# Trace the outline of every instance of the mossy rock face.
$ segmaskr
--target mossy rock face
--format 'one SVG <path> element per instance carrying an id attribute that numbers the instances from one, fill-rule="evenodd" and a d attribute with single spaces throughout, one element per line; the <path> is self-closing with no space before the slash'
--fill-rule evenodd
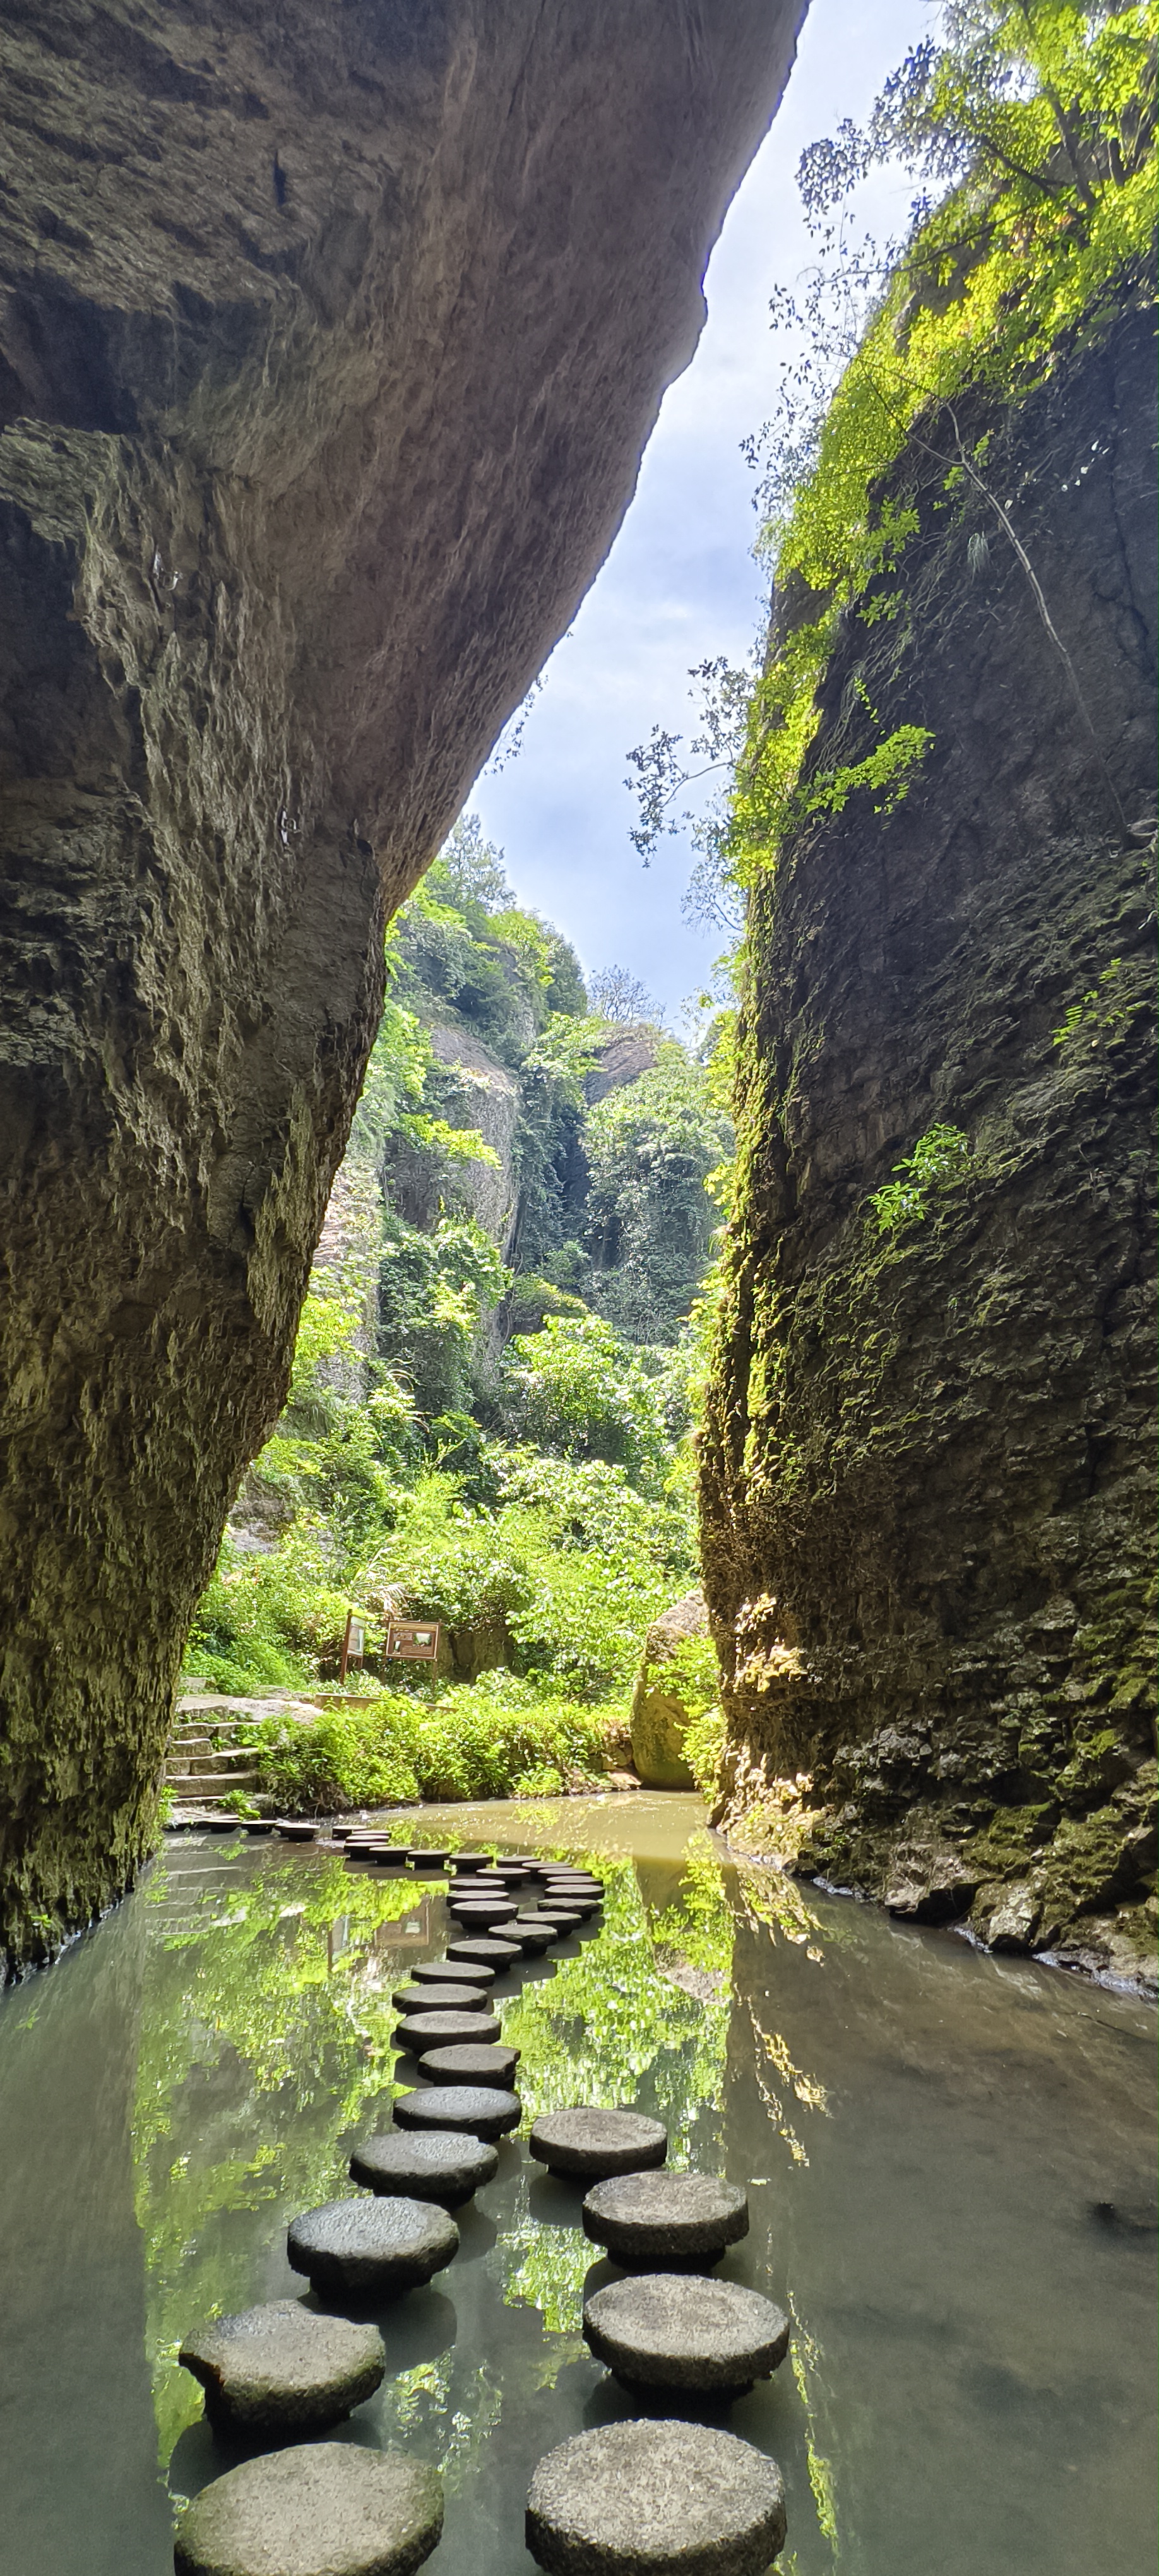
<path id="1" fill-rule="evenodd" d="M 971 512 L 958 509 L 928 448 L 899 457 L 890 496 L 913 510 L 914 528 L 890 576 L 891 615 L 876 596 L 844 614 L 821 690 L 811 771 L 854 760 L 897 725 L 920 722 L 933 737 L 918 783 L 891 814 L 857 798 L 790 841 L 752 886 L 738 1046 L 736 1194 L 724 1250 L 701 1464 L 702 1574 L 722 1666 L 727 1738 L 715 1823 L 918 1921 L 963 1921 L 982 1939 L 1143 1984 L 1156 1860 L 1149 1761 L 1153 1748 L 1153 895 L 1148 854 L 1119 827 L 1020 562 L 993 547 L 985 596 L 970 581 Z M 1059 604 L 1132 821 L 1149 813 L 1155 738 L 1154 523 L 1142 500 L 1154 427 L 1153 318 L 1129 302 L 1101 336 L 1075 341 L 1025 402 L 975 390 L 969 436 L 989 435 L 987 472 L 1020 496 L 1020 530 L 1046 597 Z M 893 1177 L 940 1128 L 961 1146 L 901 1219 L 884 1207 Z"/>
<path id="2" fill-rule="evenodd" d="M 683 1756 L 684 1737 L 691 1720 L 700 1711 L 674 1661 L 679 1647 L 708 1637 L 708 1614 L 703 1594 L 698 1590 L 683 1597 L 653 1623 L 647 1635 L 643 1660 L 633 1693 L 631 1712 L 632 1760 L 644 1786 L 665 1789 L 692 1789 L 695 1785 L 693 1774 Z"/>

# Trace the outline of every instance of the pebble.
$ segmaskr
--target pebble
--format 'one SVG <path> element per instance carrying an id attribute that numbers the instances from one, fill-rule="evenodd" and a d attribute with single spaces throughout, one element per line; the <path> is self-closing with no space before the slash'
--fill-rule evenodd
<path id="1" fill-rule="evenodd" d="M 600 2183 L 585 2197 L 581 2213 L 584 2232 L 591 2241 L 604 2247 L 613 2260 L 629 2269 L 670 2269 L 685 2265 L 698 2270 L 719 2261 L 726 2248 L 746 2235 L 750 2224 L 747 2194 L 738 2186 L 709 2175 L 664 2172 L 627 2175 Z"/>
<path id="2" fill-rule="evenodd" d="M 421 2073 L 434 2084 L 495 2086 L 509 2091 L 521 2051 L 508 2045 L 451 2044 L 438 2046 L 421 2054 L 419 2061 Z"/>
<path id="3" fill-rule="evenodd" d="M 447 2131 L 401 2134 L 395 2130 L 365 2139 L 351 2154 L 349 2171 L 353 2180 L 377 2193 L 439 2203 L 446 2207 L 457 2207 L 495 2177 L 499 2159 L 495 2147 L 469 2135 Z"/>
<path id="4" fill-rule="evenodd" d="M 422 2284 L 451 2262 L 460 2244 L 457 2227 L 441 2206 L 403 2196 L 335 2200 L 302 2214 L 291 2223 L 286 2237 L 290 2266 L 310 2279 L 311 2286 L 327 2297 L 355 2296 L 359 2299 L 391 2295 Z"/>
<path id="5" fill-rule="evenodd" d="M 396 1989 L 391 2000 L 401 2013 L 443 2010 L 464 2012 L 485 2009 L 490 2000 L 486 1989 L 469 1984 L 449 1983 L 433 1986 L 416 1982 Z"/>
<path id="6" fill-rule="evenodd" d="M 584 2106 L 548 2113 L 535 2121 L 528 2142 L 531 2155 L 564 2177 L 593 2180 L 663 2165 L 667 2152 L 667 2133 L 661 2124 L 635 2112 Z"/>
<path id="7" fill-rule="evenodd" d="M 776 2464 L 733 2435 L 686 2422 L 621 2422 L 572 2437 L 539 2461 L 527 2499 L 526 2544 L 536 2564 L 553 2576 L 665 2576 L 763 2576 L 783 2544 L 786 2529 L 783 2480 Z"/>
<path id="8" fill-rule="evenodd" d="M 174 2550 L 175 2576 L 412 2576 L 437 2546 L 444 2520 L 440 2481 L 432 2468 L 397 2451 L 373 2451 L 354 2444 L 303 2444 L 246 2462 L 204 2488 L 180 2514 Z"/>
<path id="9" fill-rule="evenodd" d="M 480 2086 L 442 2085 L 400 2094 L 395 2100 L 393 2117 L 399 2125 L 408 2128 L 464 2131 L 492 2141 L 518 2126 L 523 2111 L 517 2095 Z"/>
<path id="10" fill-rule="evenodd" d="M 683 2273 L 655 2273 L 610 2284 L 585 2302 L 582 2331 L 592 2353 L 627 2386 L 735 2394 L 770 2376 L 786 2355 L 790 2325 L 783 2311 L 761 2295 L 731 2282 Z"/>
<path id="11" fill-rule="evenodd" d="M 205 2413 L 214 2427 L 237 2437 L 262 2440 L 321 2431 L 340 2421 L 379 2388 L 385 2372 L 385 2349 L 375 2326 L 315 2315 L 294 2299 L 259 2306 L 209 2322 L 185 2337 L 177 2358 L 205 2390 Z"/>
<path id="12" fill-rule="evenodd" d="M 468 2011 L 443 2011 L 430 2008 L 408 2015 L 398 2023 L 394 2036 L 395 2045 L 421 2055 L 429 2047 L 457 2042 L 477 2044 L 499 2040 L 502 2025 L 493 2010 L 477 2006 Z"/>

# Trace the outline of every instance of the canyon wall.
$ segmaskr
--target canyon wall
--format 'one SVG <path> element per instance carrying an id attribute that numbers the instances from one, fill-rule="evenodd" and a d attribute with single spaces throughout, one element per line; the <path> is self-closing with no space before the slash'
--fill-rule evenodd
<path id="1" fill-rule="evenodd" d="M 803 1873 L 881 1899 L 899 1915 L 962 1922 L 982 1942 L 1057 1956 L 1134 1982 L 1154 1949 L 1153 1527 L 1153 1260 L 1155 625 L 1155 338 L 1151 311 L 1125 312 L 1101 346 L 1064 350 L 1044 386 L 1021 406 L 960 413 L 964 434 L 991 433 L 986 472 L 1027 553 L 1057 640 L 990 502 L 946 490 L 953 425 L 935 422 L 897 469 L 920 522 L 902 557 L 900 618 L 848 618 L 824 685 L 815 767 L 858 761 L 895 725 L 928 727 L 933 744 L 898 810 L 875 814 L 867 794 L 804 829 L 752 898 L 750 984 L 741 1029 L 740 1174 L 703 1467 L 705 1582 L 723 1666 L 729 1737 L 719 1820 Z"/>
<path id="2" fill-rule="evenodd" d="M 429 860 L 494 738 L 583 595 L 621 518 L 664 386 L 689 359 L 703 318 L 702 267 L 729 198 L 777 103 L 801 10 L 797 0 L 745 0 L 706 12 L 681 0 L 290 0 L 276 11 L 233 0 L 207 15 L 193 0 L 12 0 L 1 31 L 7 157 L 0 199 L 0 808 L 4 849 L 0 1199 L 4 1253 L 0 1946 L 10 1966 L 45 1957 L 126 1887 L 147 1848 L 181 1641 L 241 1471 L 278 1415 L 305 1280 L 379 1011 L 384 918 Z"/>

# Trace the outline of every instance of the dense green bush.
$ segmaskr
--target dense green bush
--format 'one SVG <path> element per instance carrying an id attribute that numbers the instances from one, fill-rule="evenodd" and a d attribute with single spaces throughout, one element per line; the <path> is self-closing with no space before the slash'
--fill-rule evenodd
<path id="1" fill-rule="evenodd" d="M 262 1785 L 287 1813 L 314 1814 L 427 1800 L 463 1800 L 496 1796 L 557 1794 L 566 1787 L 598 1780 L 604 1770 L 609 1724 L 620 1711 L 584 1708 L 562 1696 L 550 1697 L 508 1674 L 489 1674 L 475 1684 L 442 1691 L 434 1700 L 423 1700 L 402 1690 L 384 1692 L 368 1709 L 327 1711 L 314 1721 L 278 1714 L 259 1723 Z"/>

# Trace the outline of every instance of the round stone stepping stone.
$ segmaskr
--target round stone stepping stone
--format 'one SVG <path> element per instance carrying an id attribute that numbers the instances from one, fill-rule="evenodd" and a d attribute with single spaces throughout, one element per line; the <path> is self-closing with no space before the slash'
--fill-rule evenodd
<path id="1" fill-rule="evenodd" d="M 396 2096 L 393 2117 L 400 2126 L 422 2130 L 461 2130 L 487 2140 L 494 2140 L 517 2127 L 522 2116 L 522 2105 L 516 2094 L 480 2086 L 440 2085 Z"/>
<path id="2" fill-rule="evenodd" d="M 446 2011 L 427 2009 L 408 2015 L 398 2023 L 394 2033 L 394 2044 L 420 2055 L 428 2048 L 460 2042 L 477 2045 L 498 2040 L 501 2035 L 501 2022 L 492 2009 L 476 2007 L 469 2011 Z M 424 1996 L 424 2006 L 430 2000 Z"/>
<path id="3" fill-rule="evenodd" d="M 510 2090 L 520 2054 L 519 2049 L 506 2045 L 481 2045 L 461 2043 L 434 2047 L 420 2056 L 420 2070 L 432 2083 L 439 2084 L 495 2087 Z"/>
<path id="4" fill-rule="evenodd" d="M 480 1964 L 490 1966 L 494 1972 L 501 1974 L 521 1957 L 519 1944 L 493 1937 L 464 1935 L 447 1943 L 449 1961 L 476 1961 Z"/>
<path id="5" fill-rule="evenodd" d="M 310 1842 L 314 1841 L 318 1832 L 317 1823 L 275 1819 L 277 1832 L 281 1838 L 293 1841 Z M 230 1824 L 235 1824 L 237 1819 L 230 1819 Z"/>
<path id="6" fill-rule="evenodd" d="M 469 1968 L 466 1963 L 446 1959 L 441 1961 L 417 1963 L 410 1972 L 413 1979 L 424 1984 L 438 1984 L 449 1983 L 468 1984 L 484 1992 L 493 1984 L 495 1972 L 493 1968 L 478 1963 Z"/>
<path id="7" fill-rule="evenodd" d="M 667 2133 L 660 2123 L 639 2113 L 583 2105 L 550 2113 L 536 2119 L 527 2142 L 532 2156 L 561 2176 L 592 2181 L 662 2165 L 667 2155 Z"/>
<path id="8" fill-rule="evenodd" d="M 486 1926 L 492 1923 L 513 1920 L 517 1911 L 515 1899 L 505 1896 L 461 1897 L 456 1893 L 449 1898 L 450 1909 L 457 1919 Z"/>
<path id="9" fill-rule="evenodd" d="M 578 1928 L 584 1918 L 582 1912 L 575 1908 L 550 1903 L 543 1906 L 530 1920 L 551 1922 L 563 1936 Z"/>
<path id="10" fill-rule="evenodd" d="M 406 1853 L 393 1846 L 373 1845 L 367 1850 L 365 1855 L 375 1866 L 397 1871 L 404 1870 L 406 1862 Z"/>
<path id="11" fill-rule="evenodd" d="M 475 2191 L 494 2178 L 499 2162 L 495 2147 L 465 2133 L 446 2131 L 403 2134 L 393 2130 L 362 2141 L 350 2158 L 350 2177 L 378 2194 L 407 2196 L 453 2208 L 470 2199 Z"/>
<path id="12" fill-rule="evenodd" d="M 748 2234 L 749 2205 L 743 2189 L 711 2175 L 666 2172 L 629 2174 L 597 2184 L 585 2197 L 581 2214 L 584 2233 L 625 2268 L 666 2270 L 686 2266 L 698 2270 L 718 2262 L 728 2246 Z"/>
<path id="13" fill-rule="evenodd" d="M 434 1849 L 426 1849 L 419 1851 L 411 1846 L 410 1853 L 411 1866 L 417 1874 L 440 1875 L 445 1873 L 449 1856 L 446 1851 Z"/>
<path id="14" fill-rule="evenodd" d="M 763 2576 L 783 2544 L 786 2526 L 783 2482 L 777 2464 L 731 2434 L 682 2421 L 618 2423 L 572 2437 L 539 2461 L 527 2499 L 525 2544 L 538 2567 L 557 2576 L 682 2576 Z"/>
<path id="15" fill-rule="evenodd" d="M 441 2535 L 443 2516 L 441 2485 L 435 2470 L 403 2453 L 325 2442 L 300 2445 L 246 2462 L 204 2488 L 179 2517 L 174 2552 L 175 2576 L 411 2576 L 428 2560 Z"/>
<path id="16" fill-rule="evenodd" d="M 750 2388 L 756 2379 L 769 2377 L 786 2355 L 790 2325 L 783 2311 L 758 2293 L 731 2282 L 667 2271 L 612 2283 L 585 2302 L 582 2331 L 590 2349 L 624 2385 L 733 2394 Z"/>
<path id="17" fill-rule="evenodd" d="M 401 2013 L 432 2011 L 478 2011 L 486 2008 L 490 2000 L 487 1989 L 466 1984 L 450 1983 L 433 1986 L 416 1982 L 395 1990 L 391 2001 Z"/>
<path id="18" fill-rule="evenodd" d="M 205 2390 L 205 2412 L 212 2426 L 244 2438 L 275 2439 L 283 2435 L 319 2432 L 340 2421 L 379 2388 L 385 2373 L 385 2349 L 376 2326 L 316 2315 L 291 2299 L 258 2306 L 208 2323 L 185 2337 L 177 2358 Z"/>
<path id="19" fill-rule="evenodd" d="M 475 1852 L 458 1851 L 450 1855 L 450 1866 L 453 1872 L 470 1875 L 475 1873 L 479 1867 L 488 1865 L 488 1856 Z"/>
<path id="20" fill-rule="evenodd" d="M 513 1943 L 517 1944 L 521 1952 L 531 1955 L 542 1954 L 556 1940 L 561 1937 L 555 1925 L 537 1918 L 524 1917 L 516 1920 L 510 1927 L 510 1936 Z"/>
<path id="21" fill-rule="evenodd" d="M 301 2215 L 291 2223 L 286 2239 L 290 2267 L 308 2277 L 312 2286 L 326 2296 L 386 2297 L 424 2283 L 453 2260 L 459 2244 L 458 2229 L 442 2207 L 405 2196 L 332 2201 Z"/>

